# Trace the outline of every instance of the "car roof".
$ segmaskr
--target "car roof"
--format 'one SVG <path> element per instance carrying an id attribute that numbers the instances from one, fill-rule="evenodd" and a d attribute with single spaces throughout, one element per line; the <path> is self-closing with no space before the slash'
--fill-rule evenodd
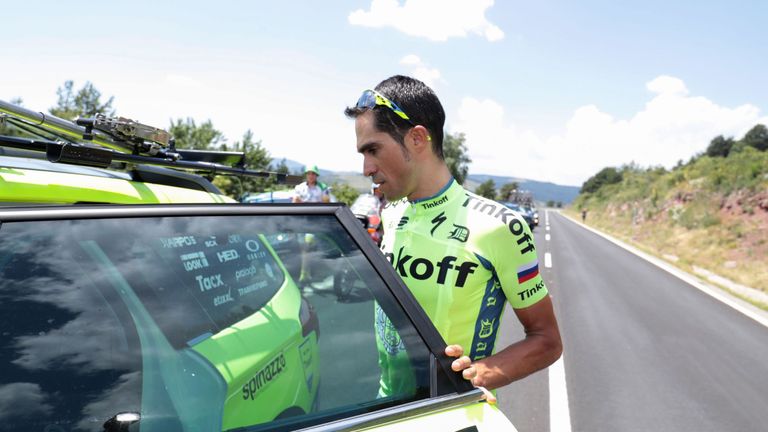
<path id="1" fill-rule="evenodd" d="M 131 174 L 125 172 L 105 169 L 78 165 L 61 164 L 53 163 L 43 159 L 32 157 L 4 156 L 3 148 L 0 148 L 0 167 L 22 169 L 26 169 L 55 172 L 85 175 L 110 178 L 117 178 L 127 180 L 132 180 Z"/>

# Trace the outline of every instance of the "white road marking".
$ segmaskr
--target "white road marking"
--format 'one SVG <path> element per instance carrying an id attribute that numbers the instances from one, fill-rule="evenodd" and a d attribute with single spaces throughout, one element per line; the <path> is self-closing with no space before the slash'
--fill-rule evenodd
<path id="1" fill-rule="evenodd" d="M 548 231 L 550 230 L 550 226 L 548 225 L 544 228 Z"/>
<path id="2" fill-rule="evenodd" d="M 546 269 L 547 268 L 551 268 L 552 266 L 552 262 L 551 253 L 547 252 L 546 252 L 544 256 L 544 261 Z"/>
<path id="3" fill-rule="evenodd" d="M 550 241 L 551 236 L 550 235 L 548 232 L 545 236 L 545 240 L 548 241 Z"/>
<path id="4" fill-rule="evenodd" d="M 564 367 L 564 359 L 562 355 L 557 361 L 548 368 L 550 409 L 550 432 L 571 432 L 571 424 L 566 381 Z"/>

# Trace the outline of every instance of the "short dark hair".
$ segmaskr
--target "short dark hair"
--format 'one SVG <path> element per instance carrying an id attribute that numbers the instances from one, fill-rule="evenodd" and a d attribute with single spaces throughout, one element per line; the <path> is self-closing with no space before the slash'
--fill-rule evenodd
<path id="1" fill-rule="evenodd" d="M 377 129 L 388 134 L 399 143 L 404 146 L 404 136 L 413 125 L 422 125 L 429 131 L 433 151 L 440 159 L 444 159 L 443 150 L 443 131 L 445 120 L 445 112 L 434 91 L 421 81 L 407 76 L 395 75 L 379 83 L 374 89 L 400 107 L 410 119 L 411 123 L 397 115 L 389 108 L 382 106 L 377 106 L 372 109 L 374 117 L 374 124 Z M 356 118 L 368 109 L 353 107 L 345 108 L 345 114 L 351 118 Z"/>

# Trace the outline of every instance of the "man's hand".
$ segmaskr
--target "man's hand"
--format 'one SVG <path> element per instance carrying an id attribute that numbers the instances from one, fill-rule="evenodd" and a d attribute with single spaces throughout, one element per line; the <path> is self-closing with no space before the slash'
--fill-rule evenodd
<path id="1" fill-rule="evenodd" d="M 455 357 L 458 359 L 453 361 L 451 367 L 456 372 L 462 372 L 463 378 L 469 381 L 477 388 L 483 391 L 485 400 L 491 404 L 496 404 L 497 400 L 495 396 L 487 389 L 477 383 L 477 378 L 479 374 L 478 369 L 479 364 L 473 365 L 469 357 L 463 355 L 464 349 L 459 345 L 448 345 L 445 350 L 445 354 L 450 357 Z"/>

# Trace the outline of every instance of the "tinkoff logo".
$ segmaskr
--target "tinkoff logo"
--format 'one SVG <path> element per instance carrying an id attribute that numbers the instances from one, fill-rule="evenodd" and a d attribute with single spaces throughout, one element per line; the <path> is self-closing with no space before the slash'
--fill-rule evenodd
<path id="1" fill-rule="evenodd" d="M 448 196 L 446 195 L 441 198 L 437 200 L 431 202 L 423 203 L 422 205 L 423 209 L 428 209 L 436 207 L 441 205 L 447 202 L 448 200 Z"/>

